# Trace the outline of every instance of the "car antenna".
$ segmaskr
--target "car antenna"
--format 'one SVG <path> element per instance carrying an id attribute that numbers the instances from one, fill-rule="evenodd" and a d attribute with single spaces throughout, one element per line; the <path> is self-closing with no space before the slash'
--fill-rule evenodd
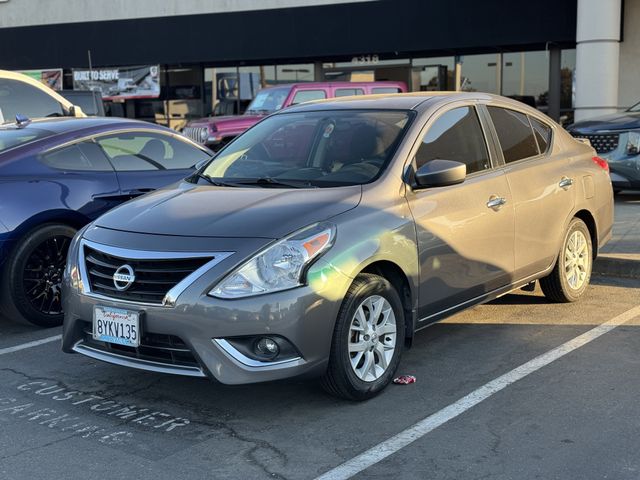
<path id="1" fill-rule="evenodd" d="M 20 114 L 16 114 L 15 120 L 16 122 L 16 126 L 19 128 L 23 128 L 30 124 L 31 123 L 31 119 L 24 115 Z"/>

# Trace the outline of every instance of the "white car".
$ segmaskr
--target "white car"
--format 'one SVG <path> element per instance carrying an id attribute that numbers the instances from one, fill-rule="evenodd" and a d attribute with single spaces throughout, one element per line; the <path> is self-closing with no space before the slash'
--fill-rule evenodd
<path id="1" fill-rule="evenodd" d="M 34 118 L 54 117 L 58 116 L 85 117 L 80 107 L 74 105 L 50 88 L 43 84 L 23 74 L 4 70 L 0 70 L 0 124 L 16 121 L 16 115 Z"/>

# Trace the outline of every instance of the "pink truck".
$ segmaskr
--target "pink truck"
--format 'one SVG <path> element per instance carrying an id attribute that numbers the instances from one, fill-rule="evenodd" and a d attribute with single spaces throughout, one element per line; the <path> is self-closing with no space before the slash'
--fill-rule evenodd
<path id="1" fill-rule="evenodd" d="M 203 118 L 189 122 L 182 132 L 186 136 L 198 143 L 205 145 L 215 151 L 268 115 L 289 106 L 309 101 L 343 96 L 375 94 L 402 93 L 408 91 L 405 82 L 380 81 L 382 82 L 344 82 L 300 83 L 270 87 L 260 90 L 243 115 L 237 116 L 223 116 Z"/>

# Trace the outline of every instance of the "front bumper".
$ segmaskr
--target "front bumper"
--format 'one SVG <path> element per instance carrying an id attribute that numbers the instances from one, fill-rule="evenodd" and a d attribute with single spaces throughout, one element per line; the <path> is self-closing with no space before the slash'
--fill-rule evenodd
<path id="1" fill-rule="evenodd" d="M 69 278 L 64 279 L 64 306 L 63 351 L 76 352 L 96 359 L 119 365 L 157 372 L 194 376 L 205 376 L 226 384 L 240 384 L 260 382 L 300 376 L 316 376 L 325 371 L 329 355 L 335 321 L 344 295 L 351 280 L 320 259 L 312 266 L 308 274 L 313 280 L 307 285 L 286 291 L 237 300 L 214 299 L 206 295 L 214 283 L 230 270 L 239 259 L 228 258 L 197 279 L 180 294 L 172 306 L 138 304 L 84 294 L 71 285 Z M 115 346 L 94 341 L 91 335 L 94 306 L 102 306 L 139 311 L 142 343 L 139 349 Z M 282 360 L 258 361 L 243 354 L 227 340 L 261 335 L 281 337 L 287 340 L 299 354 Z M 72 253 L 71 262 L 78 256 Z"/>

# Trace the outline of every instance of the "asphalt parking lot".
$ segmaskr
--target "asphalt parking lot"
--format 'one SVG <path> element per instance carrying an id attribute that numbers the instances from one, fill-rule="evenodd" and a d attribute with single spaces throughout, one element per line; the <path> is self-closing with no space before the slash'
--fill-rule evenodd
<path id="1" fill-rule="evenodd" d="M 311 479 L 326 474 L 325 478 L 431 478 L 435 479 L 588 478 L 637 479 L 640 475 L 640 404 L 636 398 L 640 381 L 640 281 L 596 278 L 582 302 L 569 305 L 548 304 L 539 290 L 532 293 L 518 292 L 460 314 L 420 332 L 412 349 L 405 353 L 400 371 L 418 377 L 415 385 L 389 387 L 381 396 L 360 405 L 329 398 L 314 382 L 287 382 L 237 387 L 217 385 L 204 380 L 133 371 L 75 355 L 62 354 L 57 339 L 16 351 L 14 347 L 54 338 L 61 329 L 39 330 L 3 322 L 0 328 L 0 479 L 98 478 L 179 479 L 260 478 Z M 475 405 L 467 406 L 399 451 L 396 443 L 378 445 L 429 416 L 446 414 L 457 401 L 520 366 L 613 319 L 613 329 L 530 372 Z M 353 463 L 352 458 L 369 451 L 368 463 Z"/>

